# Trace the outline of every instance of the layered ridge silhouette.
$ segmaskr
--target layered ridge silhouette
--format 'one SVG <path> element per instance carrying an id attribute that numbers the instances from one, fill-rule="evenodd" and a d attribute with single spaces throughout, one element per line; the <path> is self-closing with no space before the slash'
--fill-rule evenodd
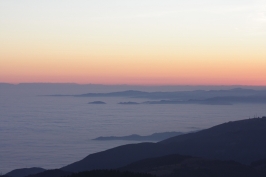
<path id="1" fill-rule="evenodd" d="M 201 157 L 206 158 L 224 160 L 233 160 L 244 164 L 248 164 L 266 157 L 266 140 L 264 136 L 266 133 L 266 117 L 261 118 L 257 118 L 238 121 L 225 123 L 202 131 L 181 135 L 156 143 L 144 143 L 124 145 L 101 152 L 90 155 L 79 161 L 61 168 L 63 170 L 75 172 L 97 169 L 112 169 L 121 167 L 136 161 L 148 158 L 164 156 L 164 155 L 177 154 Z"/>

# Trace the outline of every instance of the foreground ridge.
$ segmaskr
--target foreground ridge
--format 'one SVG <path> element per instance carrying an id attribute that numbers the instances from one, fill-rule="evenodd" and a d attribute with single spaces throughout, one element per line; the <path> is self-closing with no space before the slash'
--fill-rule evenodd
<path id="1" fill-rule="evenodd" d="M 266 139 L 262 136 L 266 134 L 266 117 L 261 118 L 247 119 L 245 120 L 230 122 L 215 126 L 211 128 L 197 132 L 181 135 L 156 143 L 144 143 L 124 145 L 101 152 L 90 155 L 79 161 L 61 168 L 62 170 L 76 172 L 97 169 L 112 169 L 119 168 L 134 162 L 148 158 L 157 157 L 173 154 L 179 154 L 219 160 L 233 160 L 241 163 L 248 164 L 266 157 Z"/>

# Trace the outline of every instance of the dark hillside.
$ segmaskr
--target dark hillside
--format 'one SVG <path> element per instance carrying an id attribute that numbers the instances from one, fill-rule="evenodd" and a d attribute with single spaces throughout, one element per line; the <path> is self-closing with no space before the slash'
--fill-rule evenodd
<path id="1" fill-rule="evenodd" d="M 6 175 L 12 177 L 22 177 L 27 176 L 32 174 L 36 174 L 44 171 L 46 170 L 42 168 L 32 167 L 34 168 L 27 168 L 12 170 L 12 171 L 7 173 Z"/>
<path id="2" fill-rule="evenodd" d="M 264 159 L 262 159 L 258 161 L 253 162 L 251 165 L 252 167 L 260 171 L 263 171 L 266 175 L 266 158 Z"/>
<path id="3" fill-rule="evenodd" d="M 261 118 L 257 118 L 238 121 L 225 123 L 211 128 L 194 133 L 186 134 L 171 138 L 160 142 L 160 144 L 170 145 L 175 147 L 176 152 L 180 154 L 187 155 L 203 157 L 225 160 L 234 160 L 239 162 L 248 164 L 259 159 L 266 157 L 266 140 L 264 136 L 266 133 L 266 117 Z"/>
<path id="4" fill-rule="evenodd" d="M 244 165 L 233 161 L 227 161 L 213 160 L 193 157 L 177 155 L 175 153 L 174 155 L 170 155 L 157 158 L 152 158 L 143 160 L 136 162 L 124 167 L 120 168 L 120 170 L 125 171 L 148 173 L 158 176 L 171 177 L 169 176 L 190 177 L 198 176 L 211 177 L 234 177 L 238 176 L 245 177 L 262 177 L 264 174 L 249 166 Z"/>
<path id="5" fill-rule="evenodd" d="M 81 173 L 74 174 L 69 177 L 154 177 L 153 175 L 149 174 L 136 173 L 128 172 L 123 172 L 116 170 L 92 170 L 94 171 L 79 172 Z"/>
<path id="6" fill-rule="evenodd" d="M 97 169 L 115 169 L 139 160 L 152 157 L 157 157 L 170 154 L 173 154 L 174 149 L 173 149 L 169 146 L 164 146 L 163 144 L 153 143 L 141 143 L 137 144 L 133 144 L 125 145 L 114 148 L 101 152 L 93 154 L 90 155 L 80 161 L 74 163 L 60 169 L 66 171 L 79 172 L 83 171 L 87 171 Z"/>
<path id="7" fill-rule="evenodd" d="M 242 163 L 248 164 L 252 162 L 266 157 L 266 138 L 263 136 L 266 135 L 266 117 L 261 118 L 256 118 L 222 124 L 199 132 L 181 135 L 156 143 L 149 143 L 131 144 L 118 147 L 90 155 L 80 161 L 74 163 L 62 168 L 62 170 L 76 172 L 97 169 L 113 169 L 122 167 L 134 162 L 148 158 L 157 157 L 173 154 L 177 154 L 200 157 L 221 160 L 233 160 Z"/>
<path id="8" fill-rule="evenodd" d="M 29 177 L 63 177 L 68 176 L 72 174 L 71 172 L 67 172 L 57 169 L 53 170 L 47 170 L 43 172 L 37 174 L 26 176 Z"/>

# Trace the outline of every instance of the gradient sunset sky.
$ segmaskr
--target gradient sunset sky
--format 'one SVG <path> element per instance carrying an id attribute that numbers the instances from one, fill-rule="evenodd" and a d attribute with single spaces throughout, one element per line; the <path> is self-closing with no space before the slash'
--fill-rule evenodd
<path id="1" fill-rule="evenodd" d="M 31 82 L 67 83 L 120 84 L 170 85 L 266 85 L 266 0 L 142 0 L 45 0 L 41 1 L 31 0 L 0 0 L 0 82 L 14 83 Z"/>

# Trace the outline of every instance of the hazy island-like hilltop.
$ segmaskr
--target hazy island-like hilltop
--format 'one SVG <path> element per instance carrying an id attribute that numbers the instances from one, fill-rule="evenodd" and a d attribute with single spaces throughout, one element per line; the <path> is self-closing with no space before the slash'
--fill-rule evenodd
<path id="1" fill-rule="evenodd" d="M 135 102 L 130 101 L 128 102 L 120 102 L 117 104 L 126 105 L 137 105 L 141 103 Z"/>
<path id="2" fill-rule="evenodd" d="M 101 101 L 94 101 L 92 102 L 87 103 L 89 104 L 107 104 L 105 102 Z"/>

